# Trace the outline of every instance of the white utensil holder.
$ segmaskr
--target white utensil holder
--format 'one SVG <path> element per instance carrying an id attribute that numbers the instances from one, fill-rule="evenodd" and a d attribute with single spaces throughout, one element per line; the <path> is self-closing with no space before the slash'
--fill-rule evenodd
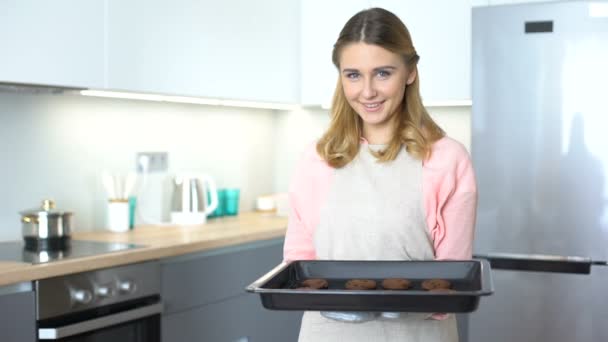
<path id="1" fill-rule="evenodd" d="M 125 232 L 129 230 L 129 205 L 128 200 L 119 199 L 121 200 L 109 200 L 108 205 L 108 227 L 111 231 L 116 232 Z"/>

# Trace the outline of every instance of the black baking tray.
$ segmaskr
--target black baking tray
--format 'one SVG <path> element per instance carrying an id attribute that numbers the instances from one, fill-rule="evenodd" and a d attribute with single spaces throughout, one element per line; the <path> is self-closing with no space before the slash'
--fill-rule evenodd
<path id="1" fill-rule="evenodd" d="M 490 265 L 487 260 L 447 261 L 356 261 L 303 260 L 282 263 L 245 288 L 249 292 L 259 294 L 264 307 L 273 310 L 347 311 L 408 312 L 441 312 L 450 313 L 475 311 L 479 304 L 480 297 L 493 294 L 493 288 Z M 429 292 L 420 288 L 423 280 L 440 278 L 450 281 L 452 285 L 451 292 Z M 380 285 L 382 280 L 388 278 L 405 278 L 412 281 L 412 289 L 395 291 L 382 289 Z M 348 279 L 371 279 L 376 280 L 379 289 L 371 290 L 345 290 L 344 285 Z M 302 281 L 311 278 L 322 278 L 328 280 L 329 288 L 318 290 L 296 290 Z"/>

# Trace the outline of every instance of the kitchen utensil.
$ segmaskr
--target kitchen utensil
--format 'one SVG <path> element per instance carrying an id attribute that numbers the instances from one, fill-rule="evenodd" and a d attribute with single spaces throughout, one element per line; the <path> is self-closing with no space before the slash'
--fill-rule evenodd
<path id="1" fill-rule="evenodd" d="M 218 206 L 218 199 L 217 188 L 214 181 L 209 175 L 185 173 L 176 175 L 174 179 L 174 187 L 172 203 L 171 219 L 172 223 L 179 224 L 202 224 L 206 222 L 207 216 L 211 214 Z M 209 200 L 207 200 L 207 190 L 209 194 Z"/>
<path id="2" fill-rule="evenodd" d="M 490 266 L 487 260 L 447 261 L 343 261 L 315 260 L 286 262 L 282 263 L 247 287 L 248 292 L 259 293 L 264 307 L 268 309 L 283 310 L 350 311 L 403 312 L 471 312 L 476 310 L 481 296 L 491 295 L 493 291 Z M 344 283 L 350 279 L 373 279 L 379 284 L 386 278 L 406 278 L 412 282 L 414 288 L 406 290 L 345 290 Z M 428 279 L 446 279 L 453 285 L 450 291 L 442 292 L 424 291 L 421 287 L 421 282 Z M 296 289 L 303 279 L 322 278 L 328 281 L 329 289 L 309 290 Z"/>
<path id="3" fill-rule="evenodd" d="M 117 173 L 111 173 L 104 171 L 102 175 L 102 182 L 108 198 L 110 200 L 127 200 L 132 193 L 137 179 L 135 174 L 131 172 L 125 174 Z"/>
<path id="4" fill-rule="evenodd" d="M 47 199 L 42 202 L 41 207 L 20 212 L 22 225 L 22 233 L 25 243 L 25 248 L 29 250 L 60 250 L 68 248 L 71 230 L 73 213 L 61 210 L 55 209 L 55 203 L 51 200 Z"/>

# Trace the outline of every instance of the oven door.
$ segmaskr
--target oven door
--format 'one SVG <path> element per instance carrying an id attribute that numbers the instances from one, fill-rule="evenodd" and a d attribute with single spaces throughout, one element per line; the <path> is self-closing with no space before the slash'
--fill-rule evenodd
<path id="1" fill-rule="evenodd" d="M 163 308 L 162 303 L 158 302 L 144 306 L 141 306 L 107 314 L 101 315 L 102 310 L 98 311 L 99 314 L 92 317 L 87 317 L 82 320 L 74 321 L 74 316 L 67 320 L 58 319 L 39 322 L 38 335 L 38 340 L 50 340 L 66 342 L 95 342 L 100 341 L 123 342 L 160 342 L 161 335 L 160 330 L 160 317 Z"/>

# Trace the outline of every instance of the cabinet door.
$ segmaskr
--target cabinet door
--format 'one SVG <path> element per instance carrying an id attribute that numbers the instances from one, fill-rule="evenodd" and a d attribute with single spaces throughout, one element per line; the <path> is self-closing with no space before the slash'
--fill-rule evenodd
<path id="1" fill-rule="evenodd" d="M 359 11 L 369 7 L 369 0 L 335 0 L 329 1 L 317 0 L 300 1 L 301 10 L 301 77 L 302 81 L 301 96 L 302 105 L 321 105 L 325 106 L 330 104 L 336 85 L 338 74 L 336 67 L 332 63 L 332 55 L 333 45 L 338 38 L 340 31 L 349 18 Z"/>
<path id="2" fill-rule="evenodd" d="M 233 298 L 194 309 L 163 316 L 161 329 L 164 341 L 178 342 L 185 341 L 244 342 L 266 342 L 270 341 L 295 342 L 298 338 L 302 312 L 274 311 L 267 310 L 263 308 L 258 296 L 253 294 L 244 294 Z"/>
<path id="3" fill-rule="evenodd" d="M 168 259 L 162 262 L 162 297 L 165 304 L 165 312 L 170 313 L 185 310 L 219 301 L 245 293 L 245 287 L 263 275 L 281 262 L 282 258 L 283 238 L 252 243 Z"/>
<path id="4" fill-rule="evenodd" d="M 4 294 L 0 294 L 0 328 L 1 340 L 4 342 L 37 342 L 35 312 L 35 297 L 33 291 L 27 291 L 18 293 Z M 0 287 L 0 293 L 5 289 Z"/>
<path id="5" fill-rule="evenodd" d="M 0 2 L 0 42 L 2 42 L 2 53 L 0 53 L 0 82 L 7 82 L 100 88 L 104 86 L 104 0 L 83 1 L 79 0 L 61 0 L 47 1 L 25 0 L 9 0 Z"/>
<path id="6" fill-rule="evenodd" d="M 430 1 L 408 0 L 372 0 L 372 5 L 385 8 L 398 15 L 408 28 L 412 37 L 414 45 L 421 58 L 419 64 L 419 71 L 421 92 L 424 104 L 430 104 L 447 101 L 470 100 L 471 58 L 471 18 L 472 0 L 434 0 Z"/>
<path id="7" fill-rule="evenodd" d="M 261 1 L 236 0 L 214 1 L 182 0 L 136 0 L 130 1 L 108 0 L 108 87 L 114 89 L 219 98 L 296 103 L 299 95 L 298 58 L 298 1 L 269 0 Z"/>

